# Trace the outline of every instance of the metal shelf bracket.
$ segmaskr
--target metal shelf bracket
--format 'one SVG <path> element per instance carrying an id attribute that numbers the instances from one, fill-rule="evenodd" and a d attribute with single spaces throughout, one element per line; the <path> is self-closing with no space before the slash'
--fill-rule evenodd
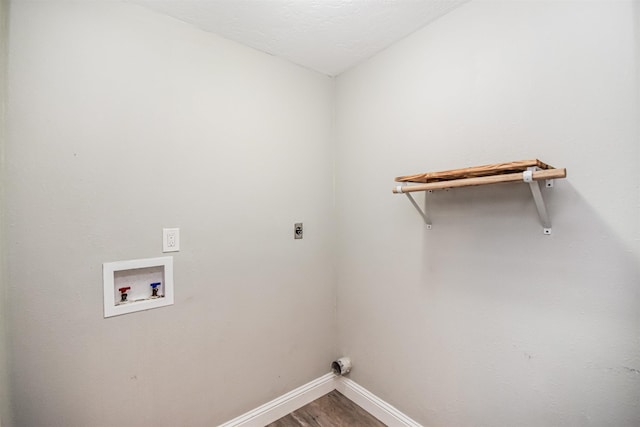
<path id="1" fill-rule="evenodd" d="M 429 193 L 432 193 L 432 189 L 425 192 L 424 208 L 422 210 L 417 202 L 410 193 L 404 193 L 418 212 L 423 219 L 428 230 L 432 229 L 432 225 L 429 214 L 428 210 L 427 197 Z"/>
<path id="2" fill-rule="evenodd" d="M 536 167 L 529 167 L 523 174 L 523 180 L 528 183 L 533 197 L 534 201 L 543 229 L 543 234 L 548 235 L 552 235 L 552 230 L 551 223 L 541 191 L 541 182 L 532 180 L 531 177 L 533 172 L 540 169 Z M 544 185 L 548 188 L 553 188 L 553 180 L 546 180 Z"/>

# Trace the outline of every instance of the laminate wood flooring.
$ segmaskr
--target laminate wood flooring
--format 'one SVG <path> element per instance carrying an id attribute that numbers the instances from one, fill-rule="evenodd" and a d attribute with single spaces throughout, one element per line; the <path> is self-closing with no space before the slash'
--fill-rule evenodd
<path id="1" fill-rule="evenodd" d="M 265 427 L 387 427 L 385 425 L 363 409 L 340 393 L 335 390 L 326 395 L 270 424 Z"/>

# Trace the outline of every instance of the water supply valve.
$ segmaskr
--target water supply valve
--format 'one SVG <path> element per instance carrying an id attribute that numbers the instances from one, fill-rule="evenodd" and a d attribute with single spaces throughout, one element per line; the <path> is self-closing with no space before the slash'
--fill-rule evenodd
<path id="1" fill-rule="evenodd" d="M 152 293 L 151 297 L 154 298 L 155 298 L 159 297 L 158 293 L 159 287 L 161 284 L 161 282 L 157 282 L 155 283 L 151 283 L 150 286 L 152 289 Z"/>
<path id="2" fill-rule="evenodd" d="M 119 292 L 121 292 L 121 298 L 120 302 L 122 303 L 127 302 L 127 298 L 128 296 L 127 291 L 128 291 L 132 288 L 128 287 L 121 287 L 123 288 L 119 288 Z"/>

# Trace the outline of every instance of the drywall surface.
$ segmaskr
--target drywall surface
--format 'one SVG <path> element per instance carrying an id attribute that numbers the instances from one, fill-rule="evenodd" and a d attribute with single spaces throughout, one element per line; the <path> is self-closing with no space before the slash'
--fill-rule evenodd
<path id="1" fill-rule="evenodd" d="M 6 312 L 7 300 L 7 285 L 5 250 L 5 212 L 0 208 L 0 426 L 8 424 L 10 415 L 9 404 L 10 397 L 8 379 L 7 348 L 8 317 Z M 7 52 L 8 16 L 9 5 L 7 0 L 0 0 L 0 206 L 5 206 L 4 193 L 5 172 L 4 159 L 4 151 L 6 135 L 6 131 L 7 77 Z"/>
<path id="2" fill-rule="evenodd" d="M 7 169 L 8 246 L 13 408 L 14 426 L 213 426 L 230 419 L 326 373 L 335 354 L 333 321 L 335 294 L 332 266 L 332 133 L 333 81 L 329 78 L 199 30 L 136 5 L 113 2 L 16 2 L 11 6 Z M 181 251 L 174 254 L 175 306 L 104 319 L 102 311 L 102 262 L 162 256 L 162 227 L 180 227 Z M 293 240 L 293 222 L 305 222 L 304 240 Z"/>
<path id="3" fill-rule="evenodd" d="M 637 2 L 473 2 L 461 7 L 337 79 L 337 111 L 338 309 L 341 352 L 353 358 L 351 378 L 427 426 L 589 426 L 636 426 L 640 424 L 640 223 L 640 156 L 638 86 Z M 394 176 L 536 157 L 568 171 L 568 177 L 544 192 L 553 224 L 553 236 L 543 235 L 527 185 L 516 184 L 435 192 L 429 196 L 433 228 L 429 231 L 405 196 L 391 194 Z"/>

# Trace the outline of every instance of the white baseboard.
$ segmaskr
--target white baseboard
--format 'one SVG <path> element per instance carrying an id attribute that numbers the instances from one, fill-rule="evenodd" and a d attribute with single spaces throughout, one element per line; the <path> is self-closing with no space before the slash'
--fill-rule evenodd
<path id="1" fill-rule="evenodd" d="M 336 383 L 336 389 L 346 397 L 358 405 L 385 424 L 390 427 L 422 427 L 422 425 L 412 419 L 397 409 L 353 381 L 345 377 L 340 377 Z"/>
<path id="2" fill-rule="evenodd" d="M 238 417 L 219 426 L 220 427 L 263 427 L 277 420 L 334 390 L 337 390 L 358 405 L 390 427 L 423 427 L 391 405 L 387 403 L 353 381 L 344 377 L 339 377 L 331 372 Z"/>
<path id="3" fill-rule="evenodd" d="M 331 372 L 306 384 L 236 418 L 221 425 L 218 427 L 263 427 L 275 421 L 336 389 L 336 375 Z"/>

